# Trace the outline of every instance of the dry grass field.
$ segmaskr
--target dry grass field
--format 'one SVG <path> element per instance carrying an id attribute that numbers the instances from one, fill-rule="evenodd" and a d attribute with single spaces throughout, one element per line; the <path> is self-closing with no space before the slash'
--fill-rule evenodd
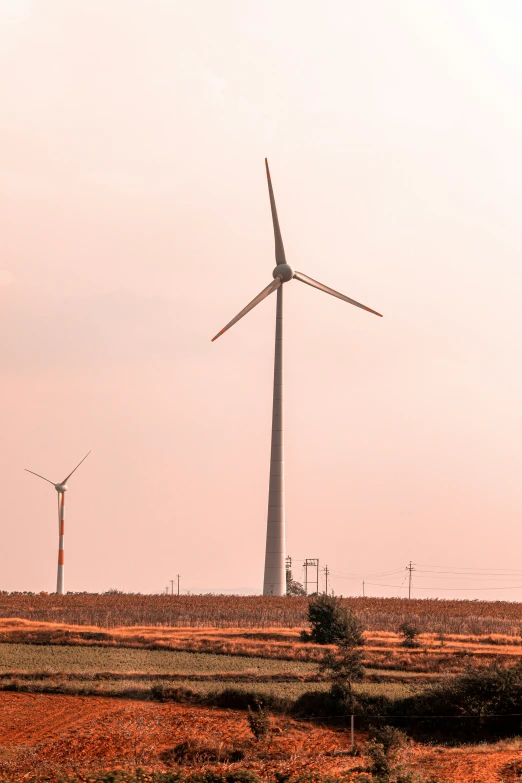
<path id="1" fill-rule="evenodd" d="M 311 663 L 320 661 L 328 647 L 300 641 L 298 628 L 265 628 L 261 629 L 229 628 L 170 628 L 151 626 L 126 626 L 109 630 L 94 626 L 70 625 L 15 619 L 0 619 L 0 643 L 107 648 L 119 648 L 211 654 L 213 656 L 240 657 Z M 506 663 L 515 663 L 522 659 L 522 637 L 497 634 L 487 635 L 424 633 L 419 636 L 417 648 L 405 649 L 397 632 L 366 631 L 364 652 L 365 663 L 374 678 L 380 675 L 386 679 L 415 678 L 420 681 L 436 676 L 458 673 L 470 662 L 486 663 L 499 659 Z M 279 663 L 279 672 L 285 667 Z"/>
<path id="2" fill-rule="evenodd" d="M 154 685 L 177 686 L 201 695 L 216 694 L 230 687 L 293 701 L 310 689 L 325 690 L 327 686 L 318 671 L 318 664 L 329 647 L 301 642 L 298 629 L 184 628 L 130 627 L 114 628 L 109 631 L 94 627 L 45 623 L 3 618 L 0 622 L 0 690 L 114 696 L 149 699 Z M 355 688 L 358 692 L 400 699 L 464 670 L 469 663 L 483 665 L 500 660 L 508 665 L 522 660 L 522 641 L 519 637 L 423 634 L 419 638 L 419 647 L 405 650 L 396 632 L 365 632 L 364 662 L 366 667 L 366 680 Z"/>
<path id="3" fill-rule="evenodd" d="M 124 594 L 115 592 L 100 594 L 69 594 L 62 596 L 44 593 L 37 594 L 0 592 L 0 617 L 9 618 L 15 617 L 43 622 L 93 626 L 109 629 L 126 626 L 136 626 L 240 628 L 302 628 L 306 623 L 308 599 L 282 597 L 198 595 L 192 596 Z M 402 622 L 411 622 L 425 632 L 432 633 L 483 635 L 499 634 L 519 637 L 522 631 L 522 603 L 463 600 L 385 598 L 368 598 L 356 597 L 343 599 L 344 604 L 355 611 L 369 631 L 395 631 Z"/>

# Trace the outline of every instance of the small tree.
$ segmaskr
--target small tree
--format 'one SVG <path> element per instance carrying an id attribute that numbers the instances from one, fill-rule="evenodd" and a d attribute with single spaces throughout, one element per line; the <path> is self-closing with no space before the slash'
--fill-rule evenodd
<path id="1" fill-rule="evenodd" d="M 345 644 L 340 644 L 336 650 L 325 655 L 320 664 L 320 670 L 327 678 L 331 682 L 330 693 L 335 700 L 346 704 L 347 709 L 353 710 L 355 703 L 353 688 L 354 683 L 362 681 L 365 676 L 365 672 L 362 661 L 362 655 L 360 650 Z"/>
<path id="2" fill-rule="evenodd" d="M 286 595 L 294 597 L 301 596 L 306 596 L 306 592 L 302 584 L 298 582 L 293 579 L 291 570 L 286 570 Z"/>
<path id="3" fill-rule="evenodd" d="M 401 643 L 404 647 L 413 648 L 419 646 L 416 638 L 420 635 L 420 630 L 415 626 L 407 622 L 403 622 L 399 627 L 399 633 L 403 636 L 403 640 Z"/>
<path id="4" fill-rule="evenodd" d="M 363 626 L 353 611 L 348 611 L 339 598 L 323 594 L 310 601 L 308 608 L 308 620 L 311 626 L 310 632 L 305 631 L 301 632 L 301 640 L 322 644 L 332 644 L 339 643 L 348 647 L 355 647 L 364 645 Z"/>

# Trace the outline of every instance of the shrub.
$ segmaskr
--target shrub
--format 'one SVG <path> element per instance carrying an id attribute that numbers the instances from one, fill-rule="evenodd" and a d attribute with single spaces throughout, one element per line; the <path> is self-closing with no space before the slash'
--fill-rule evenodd
<path id="1" fill-rule="evenodd" d="M 370 733 L 371 739 L 367 746 L 366 751 L 371 763 L 369 768 L 371 773 L 384 783 L 390 779 L 390 775 L 394 772 L 394 779 L 400 771 L 397 767 L 397 761 L 400 750 L 407 744 L 407 738 L 404 732 L 391 726 L 382 726 L 384 727 L 373 728 Z"/>
<path id="2" fill-rule="evenodd" d="M 250 729 L 256 740 L 258 741 L 267 739 L 270 734 L 271 726 L 269 714 L 265 711 L 258 700 L 254 710 L 248 705 L 248 721 Z"/>
<path id="3" fill-rule="evenodd" d="M 205 699 L 205 703 L 214 706 L 225 708 L 246 710 L 249 708 L 256 708 L 258 704 L 272 711 L 283 712 L 291 707 L 291 700 L 282 698 L 270 693 L 260 694 L 255 691 L 249 691 L 238 688 L 226 688 L 226 689 L 209 693 Z"/>
<path id="4" fill-rule="evenodd" d="M 201 696 L 190 689 L 179 686 L 169 686 L 161 682 L 151 686 L 150 691 L 152 699 L 161 702 L 172 701 L 180 703 L 196 703 L 202 700 Z"/>
<path id="5" fill-rule="evenodd" d="M 387 781 L 392 770 L 392 762 L 386 753 L 383 745 L 372 739 L 366 746 L 366 753 L 370 760 L 369 769 L 372 775 L 383 781 Z"/>
<path id="6" fill-rule="evenodd" d="M 488 739 L 517 735 L 521 733 L 522 722 L 519 714 L 522 701 L 522 663 L 510 667 L 502 666 L 496 662 L 486 667 L 468 667 L 463 674 L 450 679 L 422 693 L 404 700 L 400 706 L 401 714 L 419 716 L 411 725 L 411 729 L 423 735 L 429 734 L 430 738 L 447 737 L 477 741 Z M 458 717 L 458 721 L 439 716 Z"/>
<path id="7" fill-rule="evenodd" d="M 308 618 L 311 628 L 310 632 L 305 631 L 301 632 L 301 639 L 319 644 L 334 644 L 339 642 L 351 647 L 364 646 L 363 626 L 353 611 L 348 611 L 339 598 L 323 594 L 312 599 L 308 606 Z"/>
<path id="8" fill-rule="evenodd" d="M 223 743 L 209 744 L 205 744 L 195 740 L 187 740 L 162 753 L 161 760 L 167 763 L 188 764 L 200 764 L 206 762 L 236 762 L 244 759 L 244 752 L 222 744 Z"/>
<path id="9" fill-rule="evenodd" d="M 420 633 L 420 630 L 415 626 L 407 622 L 403 622 L 399 627 L 399 632 L 403 637 L 403 641 L 400 643 L 405 647 L 410 648 L 414 648 L 418 646 L 417 637 Z"/>
<path id="10" fill-rule="evenodd" d="M 390 725 L 384 725 L 386 726 L 372 727 L 370 731 L 370 736 L 372 740 L 381 744 L 388 755 L 393 755 L 406 746 L 408 740 L 406 734 L 402 731 Z"/>
<path id="11" fill-rule="evenodd" d="M 292 573 L 289 569 L 286 572 L 286 595 L 295 597 L 306 596 L 306 591 L 301 583 L 293 579 Z"/>

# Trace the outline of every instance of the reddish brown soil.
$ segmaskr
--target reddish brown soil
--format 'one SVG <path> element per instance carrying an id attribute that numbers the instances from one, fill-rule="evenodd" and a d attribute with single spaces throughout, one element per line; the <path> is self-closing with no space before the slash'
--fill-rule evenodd
<path id="1" fill-rule="evenodd" d="M 63 772 L 95 771 L 118 767 L 131 768 L 138 765 L 148 768 L 169 769 L 161 759 L 162 752 L 190 738 L 217 747 L 233 746 L 244 750 L 245 758 L 241 766 L 254 770 L 263 776 L 270 776 L 276 771 L 297 774 L 314 771 L 347 773 L 352 767 L 366 763 L 363 758 L 351 758 L 344 755 L 349 746 L 349 732 L 277 717 L 273 718 L 273 738 L 267 747 L 252 741 L 245 713 L 175 704 L 162 704 L 88 697 L 0 693 L 0 776 L 20 778 L 31 773 L 58 775 Z M 519 742 L 487 748 L 449 749 L 414 746 L 406 752 L 406 761 L 424 774 L 436 774 L 452 783 L 492 783 L 517 780 L 515 773 L 508 770 L 509 765 L 522 759 Z M 365 738 L 357 734 L 356 738 L 361 744 Z M 214 768 L 224 765 L 209 763 Z"/>
<path id="2" fill-rule="evenodd" d="M 224 745 L 243 749 L 246 754 L 245 765 L 265 775 L 277 770 L 299 773 L 318 768 L 339 768 L 339 759 L 329 754 L 347 749 L 348 733 L 277 718 L 273 719 L 274 734 L 269 748 L 252 741 L 245 713 L 173 704 L 163 704 L 89 697 L 0 693 L 0 776 L 21 776 L 29 772 L 50 773 L 140 766 L 169 769 L 160 759 L 161 753 L 186 740 L 193 739 L 215 746 Z"/>

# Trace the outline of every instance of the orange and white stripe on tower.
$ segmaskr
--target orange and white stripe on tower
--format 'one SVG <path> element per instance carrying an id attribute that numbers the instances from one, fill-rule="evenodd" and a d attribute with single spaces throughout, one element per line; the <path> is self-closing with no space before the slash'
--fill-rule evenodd
<path id="1" fill-rule="evenodd" d="M 87 454 L 68 476 L 62 482 L 56 483 L 41 475 L 27 469 L 25 470 L 41 478 L 47 482 L 53 485 L 58 494 L 58 522 L 59 542 L 58 563 L 57 586 L 57 594 L 64 595 L 64 505 L 65 493 L 68 487 L 66 483 L 87 457 L 90 453 L 90 450 Z"/>
<path id="2" fill-rule="evenodd" d="M 58 570 L 57 575 L 57 594 L 64 595 L 64 510 L 65 492 L 62 491 L 58 493 L 58 510 L 59 532 Z"/>

